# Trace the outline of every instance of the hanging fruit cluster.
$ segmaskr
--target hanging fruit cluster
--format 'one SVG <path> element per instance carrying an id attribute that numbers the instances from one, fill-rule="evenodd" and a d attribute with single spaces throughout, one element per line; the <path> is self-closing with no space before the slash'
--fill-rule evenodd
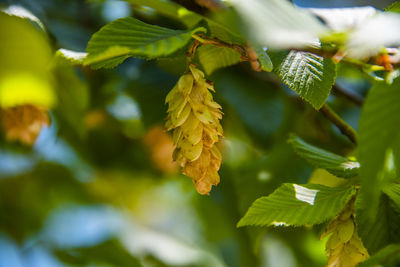
<path id="1" fill-rule="evenodd" d="M 2 109 L 0 107 L 0 118 L 2 123 L 2 127 L 5 133 L 5 136 L 8 141 L 19 141 L 26 145 L 33 145 L 43 126 L 50 126 L 50 119 L 47 110 L 43 108 L 30 105 L 21 105 Z"/>
<path id="2" fill-rule="evenodd" d="M 192 178 L 196 189 L 200 194 L 208 194 L 211 190 L 212 186 L 218 184 L 220 179 L 218 172 L 222 160 L 221 153 L 215 144 L 223 137 L 223 130 L 219 121 L 222 117 L 221 106 L 213 100 L 211 92 L 214 92 L 213 84 L 204 78 L 204 73 L 198 69 L 191 63 L 189 67 L 189 72 L 180 77 L 179 81 L 167 96 L 165 101 L 168 105 L 168 115 L 166 124 L 166 128 L 173 131 L 173 140 L 176 147 L 174 151 L 174 160 L 178 162 L 182 168 L 182 173 Z"/>
<path id="3" fill-rule="evenodd" d="M 326 244 L 326 251 L 328 259 L 327 267 L 353 267 L 369 258 L 369 254 L 357 234 L 356 227 L 354 221 L 353 211 L 354 201 L 351 201 L 336 219 L 330 223 L 322 237 L 332 234 Z"/>

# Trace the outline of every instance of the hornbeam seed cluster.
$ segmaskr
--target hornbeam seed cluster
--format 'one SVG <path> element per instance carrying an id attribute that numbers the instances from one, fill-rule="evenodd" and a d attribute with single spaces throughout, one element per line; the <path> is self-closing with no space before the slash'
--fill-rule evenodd
<path id="1" fill-rule="evenodd" d="M 218 184 L 220 180 L 218 172 L 222 161 L 221 153 L 215 144 L 223 137 L 223 130 L 219 121 L 222 117 L 221 106 L 213 100 L 211 92 L 215 92 L 212 83 L 208 81 L 204 78 L 204 73 L 198 69 L 193 65 L 189 65 L 189 72 L 180 77 L 179 81 L 167 96 L 165 101 L 168 105 L 168 115 L 166 124 L 166 128 L 173 131 L 173 140 L 176 147 L 173 156 L 174 160 L 178 162 L 182 168 L 182 173 L 192 178 L 196 189 L 200 194 L 208 194 L 211 190 L 212 186 Z"/>
<path id="2" fill-rule="evenodd" d="M 353 201 L 346 206 L 346 207 L 337 218 L 330 223 L 321 238 L 330 234 L 332 234 L 326 244 L 326 252 L 328 259 L 327 267 L 355 267 L 361 262 L 369 258 L 369 254 L 358 236 L 354 221 L 353 210 L 354 203 Z"/>
<path id="3" fill-rule="evenodd" d="M 43 126 L 50 126 L 50 118 L 47 110 L 43 108 L 30 105 L 22 105 L 3 109 L 0 108 L 0 118 L 3 130 L 5 131 L 5 136 L 7 140 L 12 141 L 19 141 L 26 145 L 33 145 Z"/>

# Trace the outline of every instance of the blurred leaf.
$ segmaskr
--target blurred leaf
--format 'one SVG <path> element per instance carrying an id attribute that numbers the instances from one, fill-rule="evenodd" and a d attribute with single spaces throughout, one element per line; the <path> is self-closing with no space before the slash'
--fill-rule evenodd
<path id="1" fill-rule="evenodd" d="M 331 29 L 338 32 L 344 32 L 350 29 L 355 28 L 361 25 L 368 18 L 377 14 L 377 10 L 371 6 L 363 6 L 361 7 L 339 8 L 310 8 L 306 9 L 318 17 Z"/>
<path id="2" fill-rule="evenodd" d="M 394 202 L 397 207 L 399 212 L 400 212 L 400 184 L 396 184 L 392 183 L 394 184 L 390 184 L 383 188 L 383 192 Z"/>
<path id="3" fill-rule="evenodd" d="M 400 32 L 396 29 L 400 28 L 400 14 L 392 12 L 385 13 L 381 13 L 371 17 L 363 22 L 350 33 L 345 47 L 349 57 L 360 58 L 366 58 L 378 54 L 383 48 L 388 46 L 392 47 L 396 47 L 400 45 Z"/>
<path id="4" fill-rule="evenodd" d="M 284 184 L 268 196 L 260 198 L 255 201 L 249 209 L 244 217 L 238 223 L 238 227 L 251 225 L 262 226 L 268 226 L 272 225 L 279 226 L 293 225 L 295 226 L 319 224 L 328 220 L 337 215 L 355 193 L 355 187 L 342 187 L 332 188 L 320 185 L 315 185 L 309 184 L 305 185 L 289 184 Z"/>
<path id="5" fill-rule="evenodd" d="M 143 265 L 134 257 L 116 240 L 111 240 L 104 243 L 91 247 L 70 249 L 71 250 L 56 250 L 55 253 L 58 258 L 63 262 L 73 266 L 88 266 L 88 264 L 104 265 L 111 266 L 122 266 L 139 267 Z"/>
<path id="6" fill-rule="evenodd" d="M 14 16 L 10 16 L 0 11 L 0 27 L 5 30 L 0 31 L 0 53 L 1 62 L 0 63 L 0 76 L 6 73 L 33 73 L 44 78 L 48 77 L 49 64 L 51 60 L 52 54 L 46 35 L 35 27 L 27 20 Z"/>
<path id="7" fill-rule="evenodd" d="M 384 9 L 386 10 L 384 11 L 397 12 L 395 13 L 400 13 L 400 2 L 398 1 L 397 1 L 393 3 Z"/>
<path id="8" fill-rule="evenodd" d="M 232 49 L 224 47 L 219 47 L 211 45 L 205 45 L 197 48 L 197 53 L 199 60 L 205 71 L 209 75 L 217 69 L 233 65 L 241 61 L 240 54 Z"/>
<path id="9" fill-rule="evenodd" d="M 326 30 L 323 24 L 303 10 L 298 9 L 288 1 L 284 0 L 249 0 L 245 1 L 237 0 L 232 1 L 232 3 L 236 10 L 242 17 L 245 22 L 248 26 L 245 30 L 248 30 L 250 35 L 262 45 L 266 45 L 271 49 L 278 49 L 294 47 L 303 47 L 313 41 Z"/>
<path id="10" fill-rule="evenodd" d="M 392 243 L 396 243 L 400 242 L 400 214 L 395 211 L 391 205 L 389 198 L 385 195 L 381 195 L 379 202 L 379 206 L 373 210 L 374 216 L 371 218 L 370 214 L 373 207 L 366 208 L 361 205 L 364 201 L 369 201 L 367 196 L 361 189 L 356 201 L 356 222 L 359 236 L 370 254 L 373 254 L 387 245 Z"/>
<path id="11" fill-rule="evenodd" d="M 377 266 L 394 267 L 399 265 L 400 263 L 400 244 L 393 244 L 387 246 L 380 250 L 370 258 L 364 262 L 361 263 L 357 266 L 362 267 Z"/>
<path id="12" fill-rule="evenodd" d="M 283 122 L 284 117 L 285 105 L 284 101 L 280 97 L 279 92 L 273 90 L 271 85 L 267 83 L 259 81 L 253 77 L 243 75 L 243 72 L 219 72 L 214 79 L 217 92 L 221 94 L 225 101 L 230 104 L 233 108 L 232 112 L 236 112 L 245 125 L 250 129 L 252 134 L 259 138 L 258 140 L 265 144 L 267 141 L 271 141 L 270 137 L 275 134 Z"/>
<path id="13" fill-rule="evenodd" d="M 289 86 L 289 88 L 297 92 L 300 96 L 302 98 L 308 102 L 316 109 L 320 109 L 327 99 L 330 93 L 332 87 L 335 81 L 336 73 L 336 66 L 330 58 L 325 58 L 306 52 L 302 52 L 290 51 L 288 55 L 279 64 L 275 64 L 275 70 L 284 83 Z"/>
<path id="14" fill-rule="evenodd" d="M 126 1 L 135 5 L 140 5 L 152 8 L 161 14 L 166 16 L 183 22 L 188 28 L 195 26 L 202 18 L 202 16 L 183 7 L 176 3 L 171 1 L 157 0 L 126 0 Z"/>
<path id="15" fill-rule="evenodd" d="M 111 68 L 116 66 L 121 63 L 130 56 L 152 59 L 158 57 L 169 55 L 186 45 L 190 40 L 193 33 L 207 31 L 202 26 L 189 31 L 174 30 L 153 25 L 147 24 L 131 17 L 116 20 L 106 25 L 93 35 L 87 46 L 88 55 L 83 64 L 90 65 L 95 68 Z"/>
<path id="16" fill-rule="evenodd" d="M 21 18 L 28 19 L 33 22 L 37 24 L 43 31 L 47 31 L 46 30 L 43 24 L 40 20 L 40 19 L 35 16 L 32 12 L 21 6 L 17 5 L 11 5 L 6 8 L 6 9 L 2 10 L 9 15 L 16 16 Z"/>
<path id="17" fill-rule="evenodd" d="M 317 168 L 322 168 L 339 177 L 351 178 L 358 175 L 359 166 L 360 164 L 358 162 L 352 161 L 346 158 L 327 151 L 311 145 L 307 143 L 300 138 L 292 134 L 288 141 L 293 147 L 296 153 L 300 156 L 306 160 L 312 165 Z"/>
<path id="18" fill-rule="evenodd" d="M 82 137 L 85 131 L 84 119 L 85 117 L 85 112 L 89 104 L 89 90 L 86 83 L 78 77 L 77 72 L 69 61 L 63 58 L 62 58 L 55 61 L 55 65 L 53 71 L 57 81 L 57 93 L 59 101 L 59 105 L 57 106 L 56 111 L 60 116 L 59 119 L 64 119 L 68 124 L 69 128 L 76 132 L 80 136 Z"/>
<path id="19" fill-rule="evenodd" d="M 49 81 L 33 74 L 27 73 L 15 73 L 0 77 L 0 107 L 5 108 L 12 107 L 20 105 L 29 104 L 42 107 L 49 108 L 53 106 L 56 102 L 56 100 L 53 89 Z"/>
<path id="20" fill-rule="evenodd" d="M 38 165 L 34 171 L 16 177 L 5 179 L 0 179 L 0 228 L 5 230 L 11 236 L 18 241 L 21 242 L 28 236 L 33 234 L 39 230 L 42 226 L 46 217 L 52 208 L 54 208 L 58 205 L 67 201 L 72 202 L 89 202 L 88 196 L 81 183 L 76 180 L 68 170 L 59 165 L 47 163 L 43 163 Z"/>
<path id="21" fill-rule="evenodd" d="M 18 105 L 29 104 L 35 105 L 47 108 L 52 107 L 56 101 L 53 90 L 50 76 L 49 67 L 51 60 L 51 49 L 44 33 L 38 29 L 25 19 L 14 16 L 10 16 L 0 11 L 0 28 L 5 29 L 0 32 L 0 59 L 0 107 L 10 107 Z"/>
<path id="22" fill-rule="evenodd" d="M 370 91 L 365 102 L 361 116 L 359 126 L 359 145 L 358 158 L 361 165 L 360 171 L 361 183 L 366 194 L 364 206 L 367 208 L 373 206 L 372 211 L 376 208 L 378 201 L 380 190 L 388 180 L 382 172 L 389 149 L 395 144 L 399 133 L 397 125 L 400 125 L 400 117 L 393 114 L 400 114 L 400 92 L 398 89 L 400 85 L 400 79 L 396 79 L 390 86 L 383 82 L 376 83 Z"/>

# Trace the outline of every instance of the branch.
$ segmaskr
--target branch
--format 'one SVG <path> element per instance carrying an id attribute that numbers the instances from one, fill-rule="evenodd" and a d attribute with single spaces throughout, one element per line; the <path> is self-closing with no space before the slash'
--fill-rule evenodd
<path id="1" fill-rule="evenodd" d="M 337 84 L 335 84 L 332 89 L 332 94 L 333 94 L 337 96 L 341 96 L 345 98 L 359 106 L 363 106 L 364 98 L 360 95 L 355 92 L 348 90 L 345 89 L 341 87 Z"/>
<path id="2" fill-rule="evenodd" d="M 355 130 L 342 119 L 326 104 L 325 103 L 319 111 L 329 120 L 339 129 L 342 134 L 346 136 L 355 144 L 357 144 L 357 134 Z"/>

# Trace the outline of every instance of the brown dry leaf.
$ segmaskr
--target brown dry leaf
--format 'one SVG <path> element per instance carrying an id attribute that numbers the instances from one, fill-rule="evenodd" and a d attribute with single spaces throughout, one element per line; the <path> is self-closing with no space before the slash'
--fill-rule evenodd
<path id="1" fill-rule="evenodd" d="M 50 126 L 50 118 L 47 110 L 43 108 L 38 107 L 31 105 L 22 105 L 4 109 L 0 109 L 2 127 L 5 133 L 5 136 L 8 141 L 19 141 L 24 144 L 29 146 L 33 145 L 43 126 Z"/>
<path id="2" fill-rule="evenodd" d="M 165 173 L 173 173 L 177 172 L 177 167 L 178 169 L 177 163 L 174 162 L 172 157 L 174 149 L 174 145 L 172 140 L 170 136 L 166 133 L 162 126 L 158 125 L 150 129 L 145 135 L 143 140 L 150 152 L 152 161 L 157 168 L 161 171 Z"/>

